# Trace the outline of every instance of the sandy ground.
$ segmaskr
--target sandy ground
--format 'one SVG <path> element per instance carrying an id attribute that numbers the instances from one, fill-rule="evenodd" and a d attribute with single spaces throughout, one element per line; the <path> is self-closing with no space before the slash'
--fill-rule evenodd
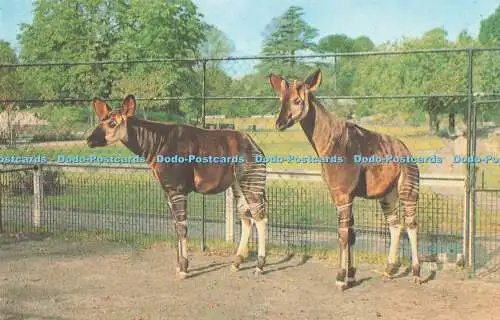
<path id="1" fill-rule="evenodd" d="M 19 239 L 4 235 L 0 237 L 0 319 L 238 319 L 498 319 L 500 315 L 500 283 L 465 280 L 462 274 L 455 271 L 439 271 L 434 279 L 419 286 L 412 283 L 410 275 L 386 281 L 373 269 L 381 267 L 359 265 L 358 285 L 344 292 L 337 290 L 334 283 L 336 268 L 324 261 L 309 260 L 305 262 L 299 257 L 284 258 L 271 255 L 265 275 L 258 277 L 252 274 L 254 262 L 249 261 L 238 274 L 229 272 L 230 257 L 190 254 L 190 277 L 182 281 L 176 279 L 174 271 L 174 251 L 161 245 L 145 248 L 134 248 L 99 242 L 74 242 L 36 236 L 24 236 Z"/>

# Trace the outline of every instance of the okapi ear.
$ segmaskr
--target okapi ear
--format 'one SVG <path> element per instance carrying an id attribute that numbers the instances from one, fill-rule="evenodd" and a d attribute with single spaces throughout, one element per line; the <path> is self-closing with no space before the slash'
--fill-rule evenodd
<path id="1" fill-rule="evenodd" d="M 125 116 L 130 117 L 135 115 L 136 109 L 136 101 L 134 95 L 130 94 L 124 98 L 122 105 L 122 114 Z"/>
<path id="2" fill-rule="evenodd" d="M 309 91 L 315 91 L 320 86 L 322 77 L 320 68 L 318 69 L 306 79 L 305 84 L 306 84 Z"/>
<path id="3" fill-rule="evenodd" d="M 107 116 L 111 110 L 111 109 L 106 102 L 101 99 L 97 98 L 94 98 L 92 101 L 92 105 L 100 121 L 107 117 Z"/>
<path id="4" fill-rule="evenodd" d="M 274 91 L 279 94 L 280 92 L 281 94 L 282 87 L 282 83 L 284 80 L 279 76 L 273 73 L 271 73 L 269 77 L 270 84 Z"/>

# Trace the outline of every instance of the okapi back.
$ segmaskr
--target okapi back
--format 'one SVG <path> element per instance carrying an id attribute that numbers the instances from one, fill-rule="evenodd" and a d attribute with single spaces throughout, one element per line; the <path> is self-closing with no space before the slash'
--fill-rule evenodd
<path id="1" fill-rule="evenodd" d="M 123 143 L 134 153 L 144 157 L 149 165 L 159 173 L 158 179 L 164 187 L 180 184 L 184 190 L 200 192 L 211 194 L 220 192 L 230 186 L 236 172 L 237 159 L 242 159 L 246 162 L 254 162 L 254 155 L 263 153 L 248 135 L 234 130 L 211 130 L 183 124 L 163 123 L 144 120 L 131 116 L 128 120 L 128 140 Z M 198 159 L 212 157 L 212 161 L 201 162 L 196 160 L 182 163 L 159 162 L 157 158 L 166 158 L 176 156 L 186 158 L 193 155 Z M 233 158 L 228 161 L 220 158 Z M 185 185 L 192 181 L 194 185 Z M 194 179 L 185 179 L 189 177 Z"/>

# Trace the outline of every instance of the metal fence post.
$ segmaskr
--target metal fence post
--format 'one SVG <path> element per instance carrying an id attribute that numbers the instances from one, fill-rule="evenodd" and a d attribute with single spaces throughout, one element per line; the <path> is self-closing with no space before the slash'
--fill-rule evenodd
<path id="1" fill-rule="evenodd" d="M 34 196 L 33 201 L 33 212 L 32 223 L 35 228 L 40 228 L 41 213 L 42 188 L 42 181 L 41 177 L 42 175 L 42 171 L 41 166 L 35 166 L 33 174 L 33 192 Z"/>
<path id="2" fill-rule="evenodd" d="M 474 161 L 467 161 L 467 173 L 468 201 L 467 205 L 468 211 L 467 219 L 468 231 L 466 235 L 468 238 L 468 264 L 471 268 L 472 275 L 475 271 L 475 218 L 476 214 L 475 187 L 475 181 L 476 167 Z M 473 101 L 473 49 L 469 47 L 468 51 L 468 91 L 467 95 L 468 101 L 468 129 L 467 136 L 468 134 L 467 153 L 468 159 L 470 159 L 476 155 L 476 114 L 477 109 Z"/>
<path id="3" fill-rule="evenodd" d="M 206 98 L 206 70 L 207 60 L 203 58 L 202 65 L 202 93 L 201 91 L 202 97 L 202 103 L 201 116 L 202 128 L 206 128 L 205 118 Z M 201 238 L 201 251 L 204 252 L 205 250 L 205 196 L 206 195 L 202 194 L 202 226 L 201 231 L 202 235 Z"/>
<path id="4" fill-rule="evenodd" d="M 234 206 L 233 199 L 233 192 L 232 187 L 229 187 L 225 192 L 225 213 L 226 229 L 226 233 L 225 240 L 228 242 L 233 242 L 234 232 L 234 219 L 233 210 Z"/>
<path id="5" fill-rule="evenodd" d="M 468 216 L 469 210 L 468 203 L 468 184 L 467 175 L 465 175 L 463 181 L 463 193 L 464 191 L 463 198 L 463 223 L 462 228 L 463 226 L 463 237 L 462 241 L 463 245 L 462 252 L 465 265 L 466 264 L 468 263 L 468 240 L 469 242 L 468 233 L 468 227 L 469 229 L 468 220 Z"/>
<path id="6" fill-rule="evenodd" d="M 4 232 L 3 227 L 3 175 L 0 171 L 0 233 L 2 233 Z"/>

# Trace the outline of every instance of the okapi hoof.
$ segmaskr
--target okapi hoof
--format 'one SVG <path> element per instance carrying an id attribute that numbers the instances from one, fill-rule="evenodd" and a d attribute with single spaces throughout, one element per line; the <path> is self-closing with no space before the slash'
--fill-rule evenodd
<path id="1" fill-rule="evenodd" d="M 384 276 L 389 279 L 393 279 L 391 278 L 396 274 L 400 267 L 400 265 L 398 264 L 390 263 L 388 264 L 387 264 L 383 273 Z"/>
<path id="2" fill-rule="evenodd" d="M 414 283 L 419 284 L 419 285 L 422 284 L 422 281 L 420 277 L 420 265 L 415 265 L 413 266 L 412 267 L 412 271 L 413 279 Z"/>
<path id="3" fill-rule="evenodd" d="M 337 282 L 337 287 L 340 291 L 344 291 L 348 289 L 353 287 L 354 281 L 349 281 L 345 282 Z"/>
<path id="4" fill-rule="evenodd" d="M 238 255 L 235 257 L 235 261 L 232 263 L 231 267 L 231 271 L 234 272 L 240 271 L 239 270 L 239 268 L 241 264 L 242 262 L 243 264 L 244 258 L 242 255 Z"/>
<path id="5" fill-rule="evenodd" d="M 230 268 L 230 271 L 233 272 L 238 272 L 239 270 L 239 265 L 234 263 L 233 263 Z"/>
<path id="6" fill-rule="evenodd" d="M 258 276 L 262 275 L 263 273 L 263 269 L 261 269 L 258 267 L 257 266 L 254 272 L 255 275 Z"/>

